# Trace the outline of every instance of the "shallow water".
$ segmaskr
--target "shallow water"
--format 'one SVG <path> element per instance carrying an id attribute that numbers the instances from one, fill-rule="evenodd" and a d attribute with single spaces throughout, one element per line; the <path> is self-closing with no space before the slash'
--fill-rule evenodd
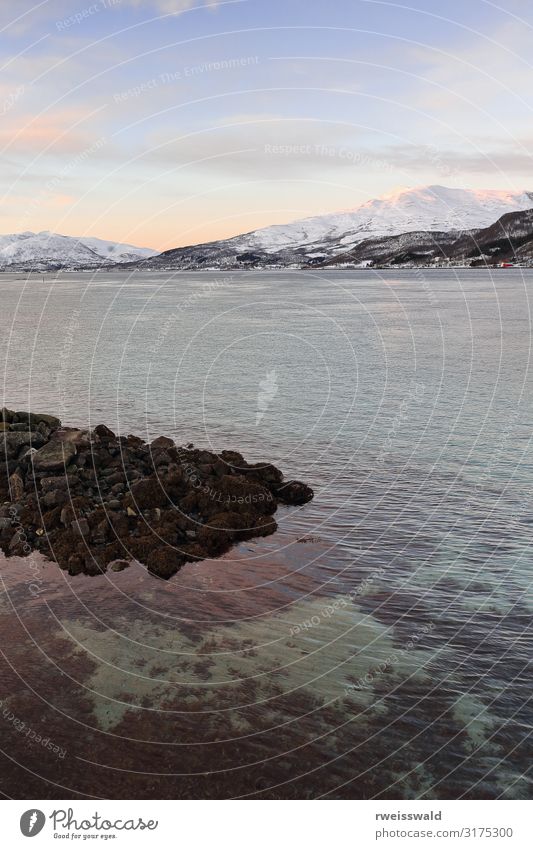
<path id="1" fill-rule="evenodd" d="M 65 423 L 93 426 L 102 421 L 118 431 L 151 438 L 162 433 L 213 449 L 238 448 L 247 459 L 267 460 L 315 486 L 315 500 L 304 507 L 278 510 L 276 535 L 244 544 L 220 559 L 187 566 L 168 584 L 149 577 L 139 565 L 100 578 L 70 577 L 38 558 L 3 561 L 0 743 L 5 753 L 2 789 L 9 796 L 260 797 L 519 798 L 530 795 L 531 734 L 530 679 L 532 604 L 530 588 L 533 510 L 530 271 L 478 271 L 86 275 L 0 276 L 0 340 L 4 401 L 13 408 L 58 412 Z M 37 732 L 65 755 L 36 740 Z"/>

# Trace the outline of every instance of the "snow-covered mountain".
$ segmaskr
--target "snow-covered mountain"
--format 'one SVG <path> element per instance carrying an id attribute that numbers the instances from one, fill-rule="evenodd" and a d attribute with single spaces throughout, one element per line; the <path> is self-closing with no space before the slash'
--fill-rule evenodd
<path id="1" fill-rule="evenodd" d="M 304 219 L 285 225 L 277 225 L 258 230 L 241 238 L 246 249 L 262 248 L 267 251 L 276 251 L 289 247 L 314 247 L 318 251 L 329 250 L 332 242 L 343 248 L 348 248 L 364 239 L 418 230 L 441 231 L 478 228 L 490 225 L 505 213 L 533 207 L 533 193 L 524 192 L 516 193 L 493 190 L 469 190 L 439 186 L 429 186 L 415 189 L 406 189 L 368 201 L 351 210 Z"/>
<path id="2" fill-rule="evenodd" d="M 0 270 L 25 269 L 46 270 L 52 268 L 93 268 L 109 264 L 133 262 L 153 256 L 158 252 L 149 249 L 88 237 L 71 237 L 44 231 L 39 233 L 27 232 L 0 236 Z"/>
<path id="3" fill-rule="evenodd" d="M 365 240 L 415 231 L 443 232 L 481 228 L 489 226 L 506 213 L 533 208 L 533 192 L 513 192 L 493 190 L 471 190 L 438 186 L 402 190 L 364 203 L 350 210 L 303 219 L 284 225 L 274 225 L 226 240 L 171 250 L 140 264 L 146 268 L 219 268 L 261 266 L 279 266 L 321 262 L 348 251 Z"/>
<path id="4" fill-rule="evenodd" d="M 504 215 L 533 208 L 533 192 L 513 192 L 493 190 L 471 190 L 438 186 L 406 189 L 366 202 L 350 210 L 303 219 L 284 225 L 274 225 L 229 239 L 170 250 L 160 254 L 153 250 L 87 237 L 74 238 L 48 232 L 34 233 L 28 232 L 0 237 L 0 270 L 88 269 L 121 264 L 135 265 L 141 269 L 210 269 L 320 265 L 348 255 L 364 243 L 405 234 L 402 245 L 415 244 L 412 234 L 422 234 L 422 241 L 426 241 L 430 233 L 448 234 L 453 243 L 463 232 L 489 227 Z"/>
<path id="5" fill-rule="evenodd" d="M 531 267 L 533 263 L 533 208 L 505 214 L 488 227 L 467 230 L 435 231 L 413 231 L 401 234 L 365 239 L 348 252 L 339 254 L 321 263 L 319 267 L 347 267 L 375 265 L 379 267 L 400 266 L 412 267 L 421 265 L 428 266 L 457 265 L 490 267 L 504 263 L 519 264 Z"/>

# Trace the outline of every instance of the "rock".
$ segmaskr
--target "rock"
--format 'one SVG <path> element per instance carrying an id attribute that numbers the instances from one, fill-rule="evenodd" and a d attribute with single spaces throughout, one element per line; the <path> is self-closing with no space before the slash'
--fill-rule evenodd
<path id="1" fill-rule="evenodd" d="M 10 427 L 10 424 L 6 422 L 0 421 L 0 432 L 9 431 Z"/>
<path id="2" fill-rule="evenodd" d="M 150 476 L 149 478 L 141 479 L 131 484 L 130 491 L 124 500 L 125 506 L 142 510 L 157 507 L 168 506 L 168 498 L 160 481 Z"/>
<path id="3" fill-rule="evenodd" d="M 14 420 L 15 412 L 4 407 L 0 409 L 0 421 L 6 423 L 10 423 Z"/>
<path id="4" fill-rule="evenodd" d="M 24 485 L 24 481 L 20 473 L 20 470 L 17 469 L 9 478 L 9 489 L 12 501 L 19 501 L 23 499 L 25 489 Z"/>
<path id="5" fill-rule="evenodd" d="M 165 580 L 167 580 L 175 574 L 185 562 L 183 555 L 174 549 L 169 547 L 161 547 L 150 553 L 147 559 L 147 566 L 150 573 Z"/>
<path id="6" fill-rule="evenodd" d="M 38 424 L 42 422 L 48 426 L 51 430 L 55 430 L 61 426 L 61 422 L 59 418 L 48 414 L 30 413 L 23 411 L 16 411 L 15 414 L 19 422 L 26 422 L 33 426 L 37 427 Z"/>
<path id="7" fill-rule="evenodd" d="M 150 447 L 152 451 L 159 449 L 163 449 L 174 448 L 175 444 L 173 440 L 169 438 L 164 436 L 160 436 L 155 439 L 150 443 Z"/>
<path id="8" fill-rule="evenodd" d="M 279 484 L 283 481 L 283 476 L 280 470 L 270 464 L 257 463 L 249 466 L 242 472 L 248 477 L 251 477 L 268 486 Z"/>
<path id="9" fill-rule="evenodd" d="M 75 484 L 79 482 L 79 477 L 72 475 L 62 475 L 58 476 L 43 477 L 40 482 L 41 488 L 44 492 L 60 489 L 67 489 L 74 486 Z"/>
<path id="10" fill-rule="evenodd" d="M 25 537 L 23 533 L 18 529 L 11 538 L 9 545 L 9 550 L 12 554 L 19 555 L 23 553 L 22 549 L 25 542 Z"/>
<path id="11" fill-rule="evenodd" d="M 6 459 L 0 458 L 0 460 L 2 467 L 2 477 L 5 481 L 6 486 L 7 488 L 7 477 L 15 471 L 21 464 L 20 458 Z M 5 497 L 9 497 L 7 491 L 5 493 Z"/>
<path id="12" fill-rule="evenodd" d="M 74 576 L 82 573 L 84 566 L 84 560 L 78 555 L 72 555 L 68 560 L 68 571 L 70 575 Z"/>
<path id="13" fill-rule="evenodd" d="M 231 470 L 235 470 L 239 472 L 244 469 L 247 465 L 242 455 L 238 452 L 234 451 L 224 450 L 219 455 L 226 465 L 230 467 Z"/>
<path id="14" fill-rule="evenodd" d="M 50 471 L 54 471 L 66 467 L 74 457 L 76 453 L 76 449 L 72 442 L 56 440 L 48 442 L 33 455 L 33 466 L 35 470 Z"/>
<path id="15" fill-rule="evenodd" d="M 154 465 L 159 468 L 161 466 L 168 466 L 172 462 L 170 456 L 167 451 L 162 450 L 158 449 L 153 456 Z"/>
<path id="16" fill-rule="evenodd" d="M 224 475 L 220 480 L 220 491 L 228 509 L 238 512 L 248 512 L 252 510 L 262 516 L 274 512 L 277 505 L 272 493 L 264 487 L 240 475 Z"/>
<path id="17" fill-rule="evenodd" d="M 62 427 L 54 432 L 52 435 L 52 441 L 59 441 L 65 443 L 69 443 L 78 448 L 89 448 L 91 445 L 91 436 L 90 431 L 83 429 Z"/>
<path id="18" fill-rule="evenodd" d="M 127 568 L 131 565 L 129 561 L 122 559 L 118 559 L 113 561 L 109 564 L 109 568 L 114 572 L 118 572 L 122 571 Z"/>
<path id="19" fill-rule="evenodd" d="M 32 431 L 16 432 L 9 431 L 0 434 L 0 455 L 5 454 L 9 458 L 15 457 L 21 447 L 28 446 L 39 448 L 45 444 L 45 440 L 41 434 L 30 432 Z"/>
<path id="20" fill-rule="evenodd" d="M 75 520 L 70 524 L 74 533 L 85 538 L 89 536 L 90 532 L 90 528 L 87 519 L 83 518 Z"/>
<path id="21" fill-rule="evenodd" d="M 300 481 L 293 480 L 274 486 L 273 491 L 277 498 L 287 504 L 294 505 L 301 505 L 310 501 L 314 496 L 313 489 Z"/>
<path id="22" fill-rule="evenodd" d="M 125 473 L 110 466 L 109 470 L 105 470 L 107 473 L 106 477 L 109 484 L 113 484 L 113 487 L 118 484 L 122 488 L 125 481 Z"/>
<path id="23" fill-rule="evenodd" d="M 23 448 L 19 453 L 19 460 L 24 461 L 24 463 L 28 463 L 36 452 L 37 448 L 28 446 Z"/>
<path id="24" fill-rule="evenodd" d="M 101 439 L 112 440 L 116 439 L 115 435 L 106 425 L 100 424 L 94 428 L 93 433 Z"/>
<path id="25" fill-rule="evenodd" d="M 0 519 L 0 546 L 7 555 L 26 555 L 38 549 L 72 574 L 100 575 L 109 567 L 116 572 L 129 565 L 124 552 L 147 566 L 151 574 L 168 580 L 183 564 L 221 555 L 237 541 L 273 533 L 278 528 L 272 516 L 277 506 L 277 496 L 288 503 L 303 504 L 312 496 L 312 490 L 298 480 L 284 483 L 281 472 L 270 464 L 248 464 L 239 452 L 227 451 L 219 455 L 190 447 L 177 449 L 169 437 L 160 437 L 148 445 L 136 436 L 116 436 L 103 424 L 92 430 L 59 426 L 58 418 L 6 411 L 2 425 L 16 429 L 0 430 L 0 446 L 6 449 L 0 455 Z M 12 502 L 5 501 L 11 494 Z"/>
<path id="26" fill-rule="evenodd" d="M 63 506 L 68 500 L 68 494 L 63 490 L 52 490 L 45 493 L 40 500 L 40 503 L 48 509 L 50 509 L 59 506 Z"/>

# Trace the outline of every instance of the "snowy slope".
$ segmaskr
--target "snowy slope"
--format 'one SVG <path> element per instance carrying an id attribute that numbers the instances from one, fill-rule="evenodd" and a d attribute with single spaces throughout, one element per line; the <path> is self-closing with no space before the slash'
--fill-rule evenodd
<path id="1" fill-rule="evenodd" d="M 412 232 L 447 232 L 456 231 L 471 230 L 490 226 L 504 214 L 533 208 L 533 193 L 490 190 L 471 190 L 433 186 L 404 190 L 368 201 L 351 210 L 303 219 L 284 225 L 276 225 L 224 240 L 170 250 L 140 263 L 141 268 L 198 269 L 213 269 L 259 267 L 290 267 L 323 262 L 351 250 L 363 241 L 395 236 Z"/>
<path id="2" fill-rule="evenodd" d="M 146 248 L 139 248 L 129 245 L 101 240 L 93 237 L 70 237 L 45 231 L 38 233 L 27 232 L 0 236 L 0 268 L 28 268 L 45 269 L 49 267 L 75 268 L 80 267 L 97 267 L 103 264 L 129 262 L 154 256 L 157 252 Z"/>
<path id="3" fill-rule="evenodd" d="M 308 254 L 311 247 L 318 252 L 330 253 L 332 249 L 348 249 L 364 239 L 419 230 L 428 231 L 441 231 L 478 228 L 491 225 L 504 213 L 532 208 L 533 204 L 533 193 L 524 192 L 516 193 L 493 190 L 469 190 L 436 186 L 402 190 L 367 202 L 351 210 L 301 220 L 285 225 L 277 225 L 259 230 L 239 238 L 243 249 L 261 249 L 271 253 L 286 248 L 305 247 Z"/>

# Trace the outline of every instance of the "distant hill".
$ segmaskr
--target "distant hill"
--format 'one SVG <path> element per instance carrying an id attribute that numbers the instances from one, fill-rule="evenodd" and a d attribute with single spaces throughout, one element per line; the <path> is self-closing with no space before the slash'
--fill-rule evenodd
<path id="1" fill-rule="evenodd" d="M 0 236 L 0 270 L 10 271 L 23 270 L 33 270 L 44 271 L 62 268 L 69 269 L 94 268 L 137 261 L 155 255 L 157 251 L 91 237 L 71 237 L 44 231 L 39 233 L 27 232 Z"/>
<path id="2" fill-rule="evenodd" d="M 229 239 L 169 250 L 141 263 L 139 267 L 146 269 L 209 269 L 289 267 L 324 264 L 344 254 L 358 253 L 357 247 L 370 240 L 387 239 L 407 233 L 418 233 L 424 244 L 429 238 L 420 234 L 440 234 L 452 232 L 456 239 L 458 231 L 477 229 L 489 226 L 506 213 L 533 208 L 533 192 L 514 193 L 492 190 L 481 191 L 431 186 L 406 190 L 364 203 L 352 210 L 305 219 L 285 225 L 276 225 Z"/>

